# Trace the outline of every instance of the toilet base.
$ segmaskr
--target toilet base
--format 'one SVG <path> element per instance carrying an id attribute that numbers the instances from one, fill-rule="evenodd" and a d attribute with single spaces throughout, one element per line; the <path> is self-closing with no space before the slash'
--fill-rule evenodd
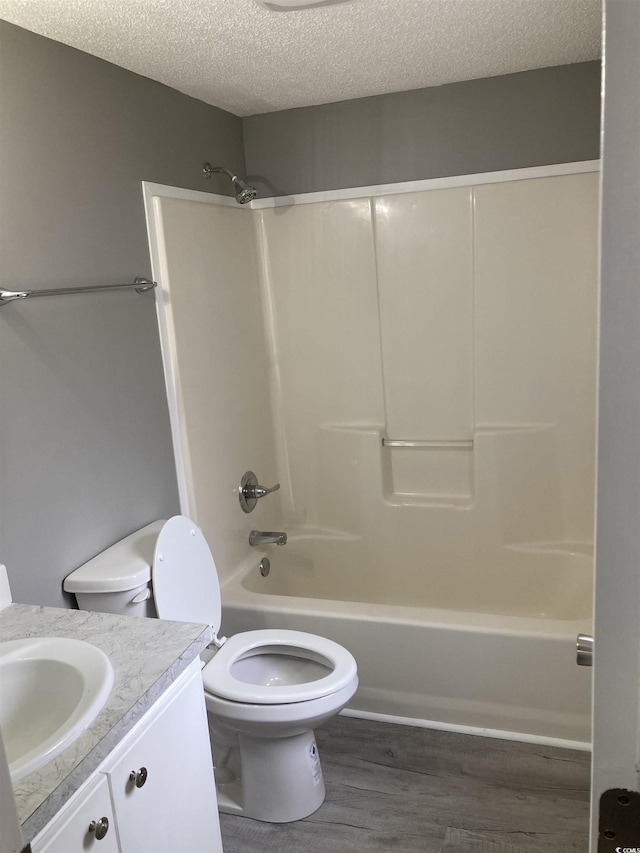
<path id="1" fill-rule="evenodd" d="M 237 814 L 268 822 L 281 823 L 299 820 L 315 812 L 325 799 L 325 787 L 314 732 L 310 729 L 302 733 L 282 738 L 262 738 L 241 734 L 237 736 L 237 745 L 230 750 L 223 745 L 218 750 L 214 741 L 214 752 L 226 753 L 224 763 L 216 769 L 216 775 L 221 781 L 217 782 L 218 806 L 221 812 Z M 233 778 L 229 768 L 238 766 L 239 760 L 240 775 Z"/>

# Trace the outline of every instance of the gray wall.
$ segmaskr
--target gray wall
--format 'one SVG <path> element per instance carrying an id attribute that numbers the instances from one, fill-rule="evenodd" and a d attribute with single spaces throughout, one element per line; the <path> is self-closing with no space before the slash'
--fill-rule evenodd
<path id="1" fill-rule="evenodd" d="M 179 509 L 153 295 L 112 294 L 54 297 L 0 308 L 0 562 L 7 564 L 15 601 L 62 605 L 61 579 L 72 569 L 124 535 L 154 519 L 175 513 Z M 120 282 L 151 273 L 140 183 L 144 180 L 227 193 L 227 185 L 202 178 L 201 162 L 212 159 L 244 172 L 241 119 L 68 47 L 0 21 L 0 278 L 3 289 L 22 289 Z"/>
<path id="2" fill-rule="evenodd" d="M 249 176 L 263 195 L 280 195 L 525 167 L 599 158 L 600 62 L 587 62 L 325 105 L 252 116 L 244 119 L 246 161 Z"/>

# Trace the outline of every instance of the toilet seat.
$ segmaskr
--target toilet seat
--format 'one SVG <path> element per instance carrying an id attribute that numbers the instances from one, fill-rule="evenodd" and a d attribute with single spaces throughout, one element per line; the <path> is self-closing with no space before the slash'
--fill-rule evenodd
<path id="1" fill-rule="evenodd" d="M 352 655 L 340 645 L 326 638 L 300 631 L 272 629 L 265 629 L 240 633 L 230 638 L 206 665 L 202 672 L 205 690 L 211 694 L 231 701 L 252 704 L 283 704 L 304 702 L 333 694 L 350 684 L 357 676 L 357 665 Z M 263 684 L 245 681 L 233 675 L 234 665 L 253 656 L 261 655 L 285 655 L 289 657 L 298 657 L 307 662 L 324 665 L 330 671 L 325 675 L 297 684 Z"/>

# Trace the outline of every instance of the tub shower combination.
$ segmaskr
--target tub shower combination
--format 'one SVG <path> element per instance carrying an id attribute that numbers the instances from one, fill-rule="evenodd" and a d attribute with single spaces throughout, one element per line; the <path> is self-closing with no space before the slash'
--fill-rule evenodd
<path id="1" fill-rule="evenodd" d="M 224 633 L 276 627 L 317 633 L 347 647 L 357 659 L 360 685 L 346 712 L 518 738 L 588 746 L 590 738 L 590 671 L 575 666 L 575 635 L 590 631 L 592 607 L 596 304 L 597 164 L 586 163 L 255 202 L 241 208 L 227 198 L 146 184 L 144 188 L 155 274 L 162 287 L 157 305 L 183 509 L 203 528 L 221 574 Z M 238 504 L 243 470 L 282 487 L 244 511 Z"/>

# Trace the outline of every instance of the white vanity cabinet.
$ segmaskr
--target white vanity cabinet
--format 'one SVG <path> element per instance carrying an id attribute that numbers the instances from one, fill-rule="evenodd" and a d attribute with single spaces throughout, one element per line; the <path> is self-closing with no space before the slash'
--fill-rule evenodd
<path id="1" fill-rule="evenodd" d="M 210 745 L 200 667 L 198 660 L 194 675 L 177 694 L 170 696 L 162 709 L 153 715 L 153 721 L 133 732 L 108 758 L 102 769 L 108 778 L 116 818 L 122 853 L 218 853 L 222 850 Z"/>
<path id="2" fill-rule="evenodd" d="M 131 730 L 91 777 L 32 843 L 33 853 L 196 853 L 222 853 L 216 795 L 199 661 L 197 659 Z M 104 820 L 108 821 L 108 831 L 99 839 L 105 828 Z"/>
<path id="3" fill-rule="evenodd" d="M 103 853 L 121 853 L 116 831 L 107 778 L 99 774 L 88 782 L 65 806 L 58 815 L 32 843 L 32 853 L 73 853 L 77 851 Z"/>

